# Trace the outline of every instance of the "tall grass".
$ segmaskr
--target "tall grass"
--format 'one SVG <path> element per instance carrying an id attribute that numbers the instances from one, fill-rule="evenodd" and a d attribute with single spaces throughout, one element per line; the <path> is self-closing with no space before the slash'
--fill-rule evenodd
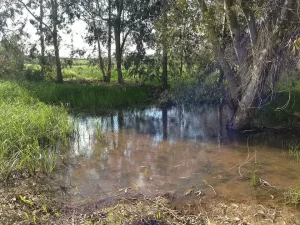
<path id="1" fill-rule="evenodd" d="M 116 85 L 96 84 L 79 84 L 71 83 L 57 84 L 50 82 L 43 82 L 33 83 L 27 82 L 23 84 L 31 94 L 36 98 L 43 102 L 55 104 L 63 104 L 69 107 L 77 109 L 115 109 L 125 107 L 132 107 L 140 105 L 144 105 L 148 103 L 151 95 L 151 90 L 147 87 L 123 86 Z"/>
<path id="2" fill-rule="evenodd" d="M 92 78 L 103 79 L 103 75 L 100 70 L 99 67 L 95 66 L 83 65 L 75 65 L 70 68 L 64 68 L 63 71 L 63 75 L 65 79 L 84 78 Z M 112 82 L 117 82 L 117 73 L 114 69 L 111 74 L 111 78 Z"/>
<path id="3" fill-rule="evenodd" d="M 54 155 L 51 149 L 56 143 L 58 139 L 66 140 L 67 135 L 71 133 L 72 128 L 68 118 L 67 110 L 61 106 L 49 106 L 32 97 L 30 92 L 16 83 L 7 81 L 0 81 L 0 141 L 1 145 L 0 152 L 0 176 L 8 177 L 12 172 L 24 170 L 33 174 L 39 170 L 46 172 L 52 172 L 54 161 Z"/>

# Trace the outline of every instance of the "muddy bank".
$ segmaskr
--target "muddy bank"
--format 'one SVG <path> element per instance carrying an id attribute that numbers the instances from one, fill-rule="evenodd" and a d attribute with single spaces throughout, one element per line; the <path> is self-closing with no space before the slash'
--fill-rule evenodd
<path id="1" fill-rule="evenodd" d="M 117 195 L 81 204 L 73 204 L 70 200 L 72 195 L 68 192 L 70 187 L 64 187 L 60 186 L 53 180 L 38 179 L 27 178 L 22 180 L 20 179 L 16 180 L 7 185 L 0 188 L 0 224 L 79 224 L 118 224 L 153 225 L 160 224 L 164 225 L 169 224 L 228 224 L 300 224 L 300 212 L 297 208 L 280 201 L 280 196 L 285 196 L 283 191 L 272 197 L 279 200 L 270 199 L 270 189 L 262 186 L 258 187 L 257 192 L 263 193 L 267 193 L 268 199 L 258 197 L 250 199 L 238 200 L 220 195 L 219 193 L 215 194 L 212 187 L 203 191 L 197 190 L 192 187 L 184 192 L 176 192 L 168 193 L 154 197 L 148 198 L 140 191 L 130 190 L 124 190 Z"/>

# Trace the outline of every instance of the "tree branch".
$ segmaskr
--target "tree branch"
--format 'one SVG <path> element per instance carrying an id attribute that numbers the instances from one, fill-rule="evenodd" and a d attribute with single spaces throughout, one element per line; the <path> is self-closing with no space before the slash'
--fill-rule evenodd
<path id="1" fill-rule="evenodd" d="M 34 15 L 24 2 L 23 2 L 20 0 L 17 1 L 22 4 L 25 8 L 34 18 L 36 20 L 39 22 L 41 22 L 41 20 L 38 16 Z M 48 25 L 43 22 L 42 22 L 45 27 L 51 32 L 52 32 L 52 30 Z"/>
<path id="2" fill-rule="evenodd" d="M 258 33 L 256 23 L 254 14 L 250 6 L 251 2 L 250 2 L 246 0 L 241 0 L 241 7 L 245 16 L 248 26 L 250 33 L 251 42 L 253 46 L 256 44 L 257 40 Z"/>
<path id="3" fill-rule="evenodd" d="M 122 40 L 121 49 L 121 54 L 123 54 L 123 50 L 125 45 L 126 40 L 128 36 L 132 30 L 133 29 L 129 29 L 124 36 L 124 39 Z"/>
<path id="4" fill-rule="evenodd" d="M 239 63 L 241 66 L 244 62 L 246 58 L 246 46 L 245 46 L 241 44 L 242 42 L 243 36 L 239 26 L 237 15 L 235 11 L 234 7 L 236 3 L 235 0 L 225 0 L 224 2 L 227 13 L 228 19 L 230 25 L 230 29 L 233 41 L 236 54 Z"/>

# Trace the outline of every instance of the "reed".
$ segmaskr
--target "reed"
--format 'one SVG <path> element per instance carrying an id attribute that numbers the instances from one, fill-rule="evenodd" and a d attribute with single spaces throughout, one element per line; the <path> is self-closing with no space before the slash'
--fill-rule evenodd
<path id="1" fill-rule="evenodd" d="M 82 84 L 72 83 L 56 84 L 52 82 L 48 82 L 23 82 L 24 87 L 36 98 L 43 102 L 53 104 L 62 104 L 73 109 L 114 109 L 132 107 L 148 104 L 151 98 L 151 91 L 149 87 L 131 86 L 110 85 L 102 84 Z"/>

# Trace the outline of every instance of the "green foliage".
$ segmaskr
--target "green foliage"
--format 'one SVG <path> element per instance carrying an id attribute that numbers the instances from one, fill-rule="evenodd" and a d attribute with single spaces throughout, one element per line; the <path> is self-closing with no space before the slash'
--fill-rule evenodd
<path id="1" fill-rule="evenodd" d="M 24 55 L 22 47 L 17 36 L 12 36 L 14 37 L 3 39 L 1 40 L 0 45 L 0 77 L 16 77 L 22 75 L 22 73 L 24 66 Z"/>
<path id="2" fill-rule="evenodd" d="M 198 73 L 194 74 L 193 78 L 188 79 L 185 77 L 177 79 L 171 89 L 164 92 L 159 100 L 161 104 L 175 103 L 176 104 L 199 104 L 205 102 L 219 102 L 223 98 L 222 94 L 224 86 L 224 84 L 219 81 L 221 75 L 217 72 L 211 73 L 213 74 L 208 75 L 202 72 Z"/>
<path id="3" fill-rule="evenodd" d="M 34 65 L 27 65 L 25 70 L 24 73 L 25 79 L 31 81 L 40 81 L 44 79 L 43 75 L 42 75 L 40 66 Z"/>
<path id="4" fill-rule="evenodd" d="M 260 122 L 264 125 L 271 125 L 284 124 L 288 126 L 290 125 L 294 125 L 297 120 L 296 118 L 288 114 L 287 112 L 300 112 L 300 83 L 293 81 L 286 83 L 279 83 L 276 88 L 276 92 L 272 95 L 273 101 L 268 104 L 264 107 L 258 112 Z M 268 101 L 271 99 L 267 99 Z"/>
<path id="5" fill-rule="evenodd" d="M 51 173 L 55 165 L 55 156 L 50 147 L 55 145 L 58 139 L 65 141 L 67 137 L 71 132 L 71 124 L 69 123 L 67 111 L 64 107 L 58 106 L 50 106 L 43 103 L 32 97 L 30 93 L 18 83 L 12 82 L 6 82 L 0 81 L 0 141 L 1 145 L 0 150 L 0 176 L 8 177 L 13 171 L 26 171 L 33 175 L 38 171 L 42 171 L 46 173 Z"/>
<path id="6" fill-rule="evenodd" d="M 138 82 L 143 83 L 147 81 L 159 80 L 160 78 L 160 65 L 159 58 L 158 58 L 154 56 L 143 56 L 139 54 L 135 53 L 131 53 L 125 58 L 124 63 L 124 67 L 127 72 L 128 77 L 132 78 Z"/>

